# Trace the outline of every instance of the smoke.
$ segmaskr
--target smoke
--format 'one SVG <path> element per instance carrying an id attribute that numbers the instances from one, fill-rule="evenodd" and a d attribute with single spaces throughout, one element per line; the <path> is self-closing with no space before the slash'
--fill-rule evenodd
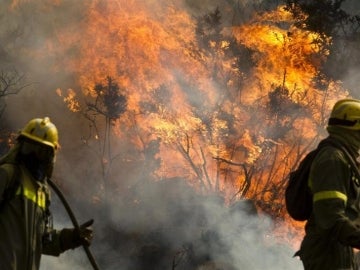
<path id="1" fill-rule="evenodd" d="M 278 242 L 271 234 L 274 225 L 268 217 L 258 214 L 255 207 L 251 201 L 240 201 L 230 207 L 225 207 L 221 197 L 217 195 L 209 196 L 202 196 L 198 194 L 182 179 L 170 179 L 163 182 L 155 182 L 142 183 L 134 191 L 135 197 L 140 199 L 135 202 L 126 202 L 123 197 L 115 200 L 108 216 L 109 221 L 99 225 L 104 232 L 114 231 L 100 240 L 109 248 L 96 251 L 105 269 L 113 270 L 118 269 L 176 269 L 180 270 L 195 269 L 301 269 L 300 260 L 292 258 L 294 251 L 288 246 Z"/>
<path id="2" fill-rule="evenodd" d="M 114 153 L 121 153 L 119 165 L 114 166 L 110 176 L 118 180 L 117 186 L 104 188 L 104 183 L 99 183 L 102 173 L 97 148 L 99 142 L 92 142 L 84 147 L 86 139 L 83 135 L 94 131 L 93 127 L 80 116 L 65 110 L 62 98 L 56 95 L 55 89 L 59 88 L 63 89 L 74 88 L 78 80 L 75 75 L 69 72 L 70 67 L 60 65 L 63 55 L 50 45 L 60 43 L 64 37 L 59 34 L 66 30 L 81 37 L 86 9 L 93 3 L 89 0 L 85 1 L 65 0 L 61 1 L 39 0 L 17 1 L 3 0 L 0 5 L 0 56 L 3 60 L 0 67 L 5 70 L 14 68 L 20 72 L 26 74 L 26 87 L 17 95 L 6 98 L 7 106 L 4 117 L 14 131 L 18 130 L 31 118 L 47 116 L 56 124 L 60 132 L 62 148 L 57 158 L 54 179 L 60 183 L 81 223 L 95 217 L 95 238 L 91 249 L 101 268 L 109 270 L 152 269 L 232 269 L 236 270 L 273 269 L 301 269 L 301 262 L 296 258 L 292 258 L 294 250 L 271 235 L 275 225 L 273 221 L 263 213 L 255 213 L 250 202 L 240 202 L 236 205 L 226 206 L 219 196 L 201 196 L 183 179 L 168 179 L 162 182 L 154 182 L 150 179 L 140 177 L 147 173 L 146 164 L 130 158 L 134 156 L 127 142 L 119 141 L 112 143 Z M 192 16 L 199 17 L 220 7 L 225 25 L 240 24 L 247 20 L 256 9 L 276 6 L 278 1 L 230 1 L 206 0 L 186 0 L 181 4 Z M 79 249 L 69 251 L 57 258 L 43 256 L 41 269 L 91 269 L 83 250 Z M 57 228 L 72 227 L 59 201 L 53 194 L 52 210 Z M 169 1 L 144 1 L 144 6 L 152 11 L 153 16 L 161 17 L 161 7 L 169 3 Z M 75 50 L 63 51 L 69 58 L 78 56 L 81 52 Z M 126 5 L 125 1 L 113 1 L 113 5 Z M 135 168 L 128 171 L 123 170 L 125 163 L 127 168 Z M 105 196 L 107 199 L 106 203 L 99 203 Z M 200 104 L 204 100 L 198 99 L 195 103 Z M 350 75 L 347 81 L 355 77 Z"/>
<path id="3" fill-rule="evenodd" d="M 359 80 L 360 62 L 357 60 L 360 59 L 360 52 L 358 49 L 359 40 L 355 39 L 356 40 L 345 41 L 346 45 L 344 47 L 347 62 L 345 68 L 344 76 L 341 77 L 341 80 L 344 85 L 355 98 L 360 98 L 360 90 L 358 86 L 360 81 Z M 360 12 L 360 5 L 359 1 L 351 0 L 347 0 L 349 1 L 344 1 L 344 9 L 349 15 L 354 16 L 358 16 Z"/>

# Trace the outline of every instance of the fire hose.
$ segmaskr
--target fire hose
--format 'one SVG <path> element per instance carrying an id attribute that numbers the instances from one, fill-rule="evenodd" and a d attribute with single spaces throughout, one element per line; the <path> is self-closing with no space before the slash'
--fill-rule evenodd
<path id="1" fill-rule="evenodd" d="M 70 206 L 65 197 L 61 191 L 55 183 L 50 179 L 47 180 L 50 186 L 55 192 L 61 201 L 67 212 L 70 218 L 75 229 L 79 230 L 79 225 L 77 220 Z M 99 268 L 95 260 L 95 259 L 90 250 L 89 247 L 84 244 L 83 247 L 88 258 L 94 270 L 99 270 Z"/>

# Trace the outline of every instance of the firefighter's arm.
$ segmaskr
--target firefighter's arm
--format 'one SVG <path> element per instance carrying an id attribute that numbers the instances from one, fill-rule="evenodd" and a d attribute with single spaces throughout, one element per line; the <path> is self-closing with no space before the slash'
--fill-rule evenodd
<path id="1" fill-rule="evenodd" d="M 52 230 L 47 237 L 48 239 L 47 241 L 46 237 L 43 242 L 43 254 L 55 256 L 59 256 L 59 255 L 67 250 L 76 248 L 83 245 L 90 246 L 92 241 L 93 235 L 93 230 L 91 226 L 94 220 L 90 220 L 84 223 L 85 224 L 80 225 L 78 229 L 74 228 L 65 228 L 61 230 Z"/>
<path id="2" fill-rule="evenodd" d="M 58 256 L 63 252 L 61 248 L 60 239 L 60 233 L 61 231 L 53 229 L 45 235 L 44 234 L 43 240 L 43 244 L 42 253 L 46 255 L 57 256 Z"/>
<path id="3" fill-rule="evenodd" d="M 314 204 L 314 214 L 319 225 L 321 229 L 326 230 L 330 230 L 330 235 L 335 239 L 344 245 L 351 246 L 360 249 L 360 228 L 355 222 L 350 220 L 345 214 L 344 202 L 340 199 L 328 199 L 319 201 Z"/>
<path id="4" fill-rule="evenodd" d="M 348 196 L 350 189 L 351 170 L 343 155 L 338 152 L 333 152 L 331 153 L 324 153 L 323 158 L 320 156 L 318 161 L 313 166 L 310 176 L 312 180 L 313 202 L 313 214 L 320 230 L 331 231 L 330 235 L 342 244 L 351 246 L 356 248 L 360 248 L 360 229 L 345 213 L 348 202 Z"/>
<path id="5" fill-rule="evenodd" d="M 91 226 L 94 220 L 90 220 L 84 223 L 85 224 L 80 225 L 78 229 L 74 228 L 65 228 L 61 230 L 52 230 L 48 236 L 49 241 L 44 240 L 43 247 L 43 254 L 55 256 L 59 256 L 59 255 L 67 250 L 76 248 L 83 245 L 90 246 L 93 238 L 93 230 Z"/>
<path id="6" fill-rule="evenodd" d="M 91 226 L 93 224 L 93 220 L 92 219 L 88 221 L 79 226 L 79 228 L 64 228 L 60 233 L 60 244 L 62 251 L 65 251 L 69 249 L 73 249 L 83 245 L 88 246 L 90 246 L 93 238 L 93 230 Z"/>

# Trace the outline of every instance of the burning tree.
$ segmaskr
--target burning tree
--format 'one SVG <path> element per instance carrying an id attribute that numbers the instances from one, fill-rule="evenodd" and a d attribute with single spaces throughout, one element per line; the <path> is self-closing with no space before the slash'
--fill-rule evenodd
<path id="1" fill-rule="evenodd" d="M 86 118 L 90 121 L 91 125 L 95 130 L 95 135 L 98 140 L 98 152 L 101 159 L 101 168 L 103 180 L 103 189 L 106 195 L 108 190 L 107 186 L 109 181 L 108 177 L 111 170 L 112 164 L 116 158 L 112 152 L 112 140 L 113 138 L 111 129 L 115 122 L 126 110 L 127 101 L 125 96 L 121 94 L 119 86 L 111 77 L 107 77 L 105 86 L 100 83 L 96 84 L 93 90 L 94 102 L 86 102 L 86 107 L 83 113 Z M 105 134 L 100 135 L 98 115 L 105 119 L 105 125 L 101 127 Z"/>
<path id="2" fill-rule="evenodd" d="M 118 203 L 117 207 L 123 203 L 141 212 L 143 206 L 158 198 L 136 191 L 150 189 L 153 185 L 168 184 L 175 179 L 184 181 L 195 190 L 198 197 L 216 195 L 223 198 L 222 207 L 228 207 L 245 198 L 254 201 L 260 210 L 269 214 L 280 224 L 286 217 L 283 205 L 283 193 L 288 174 L 308 149 L 314 146 L 324 133 L 328 113 L 335 100 L 349 96 L 348 91 L 323 68 L 334 54 L 334 33 L 339 29 L 330 15 L 334 13 L 343 22 L 348 22 L 347 27 L 356 29 L 356 17 L 343 17 L 338 6 L 344 1 L 336 1 L 326 9 L 327 19 L 317 26 L 321 14 L 311 11 L 330 1 L 288 1 L 283 6 L 274 1 L 247 2 L 255 7 L 252 14 L 241 10 L 241 1 L 228 1 L 219 7 L 195 17 L 183 5 L 196 3 L 171 1 L 165 5 L 158 1 L 119 1 L 115 3 L 88 0 L 81 3 L 81 16 L 75 16 L 74 26 L 67 22 L 64 27 L 55 20 L 53 27 L 58 29 L 50 35 L 45 35 L 46 42 L 38 50 L 56 60 L 56 70 L 63 66 L 72 86 L 65 99 L 71 110 L 80 111 L 90 125 L 90 137 L 82 137 L 87 150 L 91 149 L 86 169 L 95 157 L 100 160 L 99 167 L 92 168 L 97 174 L 87 173 L 87 177 L 108 191 L 113 190 L 114 197 L 127 198 Z M 146 209 L 153 216 L 167 212 L 166 206 L 160 204 L 159 211 Z M 238 14 L 244 14 L 241 19 L 223 15 L 233 11 L 235 2 Z M 52 13 L 61 2 L 46 5 Z M 133 226 L 144 231 L 142 220 Z M 160 188 L 162 195 L 172 190 Z M 35 55 L 43 55 L 36 51 Z"/>
<path id="3" fill-rule="evenodd" d="M 160 24 L 157 18 L 145 15 L 146 6 L 133 17 L 123 16 L 123 20 L 118 21 L 119 11 L 104 4 L 89 11 L 84 38 L 75 44 L 80 47 L 83 61 L 78 65 L 71 63 L 75 73 L 80 74 L 78 83 L 86 95 L 91 94 L 102 99 L 103 88 L 94 87 L 97 78 L 102 78 L 106 72 L 121 85 L 127 98 L 127 110 L 122 112 L 120 117 L 112 119 L 113 112 L 97 108 L 97 104 L 88 104 L 89 111 L 105 116 L 120 140 L 124 139 L 132 143 L 135 149 L 148 149 L 148 145 L 154 146 L 151 156 L 157 155 L 161 158 L 152 158 L 152 165 L 144 168 L 152 170 L 151 174 L 154 180 L 182 176 L 198 189 L 206 193 L 222 193 L 229 202 L 245 197 L 253 199 L 265 210 L 275 216 L 283 216 L 282 201 L 282 190 L 287 174 L 308 147 L 312 147 L 324 133 L 317 133 L 325 124 L 326 115 L 335 99 L 346 96 L 347 92 L 330 79 L 321 77 L 327 88 L 318 89 L 319 70 L 327 57 L 331 40 L 327 35 L 298 27 L 291 13 L 283 7 L 256 15 L 251 20 L 232 27 L 222 25 L 222 16 L 219 8 L 194 20 L 184 13 L 175 12 L 172 7 L 163 10 L 167 14 L 165 21 Z M 104 44 L 113 50 L 117 54 L 109 54 L 109 50 L 104 48 Z M 92 47 L 85 43 L 87 39 L 93 40 Z M 116 97 L 108 94 L 109 99 L 116 103 Z M 124 27 L 124 19 L 128 22 L 131 28 Z M 71 46 L 64 41 L 63 47 Z M 105 61 L 108 65 L 97 65 Z M 172 31 L 178 35 L 171 35 Z"/>
<path id="4" fill-rule="evenodd" d="M 123 90 L 119 86 L 117 82 L 108 76 L 105 81 L 105 83 L 96 83 L 93 89 L 89 89 L 90 95 L 90 101 L 85 101 L 85 104 L 81 104 L 79 100 L 76 99 L 76 95 L 73 90 L 69 90 L 67 95 L 64 99 L 69 109 L 75 112 L 80 112 L 82 116 L 90 122 L 90 133 L 86 136 L 83 137 L 84 144 L 91 147 L 93 139 L 97 144 L 95 151 L 99 158 L 101 171 L 102 180 L 100 186 L 104 193 L 102 198 L 106 198 L 106 194 L 108 194 L 110 181 L 109 176 L 111 172 L 112 164 L 120 157 L 118 153 L 113 154 L 113 147 L 112 143 L 114 139 L 114 135 L 112 131 L 116 121 L 126 112 L 127 100 L 126 96 L 122 94 Z M 60 88 L 57 93 L 61 96 L 62 94 Z"/>
<path id="5" fill-rule="evenodd" d="M 331 42 L 324 43 L 322 38 L 313 41 L 321 44 L 329 53 L 327 58 L 319 68 L 319 72 L 325 76 L 334 80 L 341 79 L 348 73 L 350 68 L 359 64 L 358 58 L 353 56 L 357 54 L 357 49 L 359 40 L 360 26 L 360 17 L 358 14 L 352 15 L 343 9 L 344 0 L 328 1 L 313 1 L 313 2 L 298 0 L 286 0 L 286 9 L 292 13 L 295 20 L 295 25 L 299 28 L 318 33 L 321 37 L 331 37 Z"/>

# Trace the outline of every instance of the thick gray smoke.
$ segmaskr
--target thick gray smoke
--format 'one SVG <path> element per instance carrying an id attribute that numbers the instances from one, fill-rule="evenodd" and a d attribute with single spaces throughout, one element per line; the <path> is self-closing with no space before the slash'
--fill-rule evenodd
<path id="1" fill-rule="evenodd" d="M 301 269 L 300 261 L 292 257 L 293 251 L 287 246 L 278 242 L 271 234 L 273 223 L 267 216 L 259 215 L 251 201 L 241 201 L 230 207 L 224 207 L 221 198 L 217 196 L 200 196 L 191 188 L 180 179 L 172 179 L 165 183 L 144 183 L 135 191 L 141 200 L 134 204 L 127 202 L 122 198 L 112 202 L 111 208 L 104 220 L 97 220 L 96 228 L 97 236 L 92 249 L 102 269 L 112 270 L 123 269 L 176 269 L 180 270 L 197 269 L 250 269 Z M 58 258 L 43 257 L 42 269 L 52 269 L 56 270 L 69 269 L 90 269 L 89 264 L 86 260 L 85 253 L 81 249 L 74 251 L 70 251 Z M 65 214 L 54 197 L 54 206 L 58 217 L 56 221 L 57 226 L 69 226 Z M 80 217 L 85 216 L 82 212 Z"/>
<path id="2" fill-rule="evenodd" d="M 97 182 L 100 169 L 97 158 L 92 149 L 83 147 L 83 134 L 90 126 L 79 116 L 64 110 L 64 103 L 55 93 L 56 88 L 66 89 L 73 87 L 73 74 L 67 74 L 66 67 L 57 66 L 57 55 L 50 54 L 40 58 L 27 52 L 43 47 L 48 39 L 56 39 L 56 29 L 72 27 L 81 21 L 84 3 L 91 2 L 73 0 L 53 1 L 39 0 L 17 1 L 3 0 L 0 4 L 0 56 L 2 60 L 0 66 L 4 71 L 15 69 L 27 76 L 24 84 L 31 84 L 19 93 L 6 99 L 7 107 L 1 121 L 8 124 L 13 130 L 19 130 L 30 118 L 48 116 L 58 127 L 61 134 L 62 149 L 59 154 L 53 178 L 59 182 L 81 223 L 90 218 L 95 218 L 94 228 L 96 235 L 91 249 L 101 268 L 106 270 L 163 269 L 189 270 L 194 269 L 213 269 L 248 270 L 264 269 L 273 270 L 301 269 L 300 260 L 291 257 L 295 251 L 287 245 L 279 243 L 271 234 L 274 224 L 267 216 L 255 214 L 252 204 L 246 201 L 226 208 L 218 196 L 200 196 L 181 179 L 173 179 L 165 183 L 148 181 L 143 179 L 124 194 L 115 189 L 106 206 L 102 208 L 95 198 L 84 198 L 84 194 L 97 194 L 99 186 Z M 81 248 L 73 251 L 69 251 L 57 258 L 43 256 L 41 270 L 91 269 L 84 252 Z M 234 8 L 221 10 L 230 16 L 223 16 L 226 24 L 240 23 L 252 14 L 255 8 L 254 1 L 228 1 L 226 7 Z M 192 15 L 202 15 L 218 6 L 224 9 L 223 0 L 184 0 L 183 4 Z M 52 208 L 55 218 L 55 226 L 59 228 L 72 226 L 59 201 L 54 194 Z M 128 188 L 128 183 L 137 176 L 124 171 L 119 167 L 112 173 L 125 183 L 123 188 Z M 256 1 L 256 7 L 270 8 L 281 1 Z M 240 22 L 234 22 L 230 11 L 242 15 Z M 10 9 L 11 3 L 19 3 L 14 9 Z M 119 142 L 121 148 L 124 153 L 127 148 Z M 112 1 L 120 5 L 122 1 Z"/>

